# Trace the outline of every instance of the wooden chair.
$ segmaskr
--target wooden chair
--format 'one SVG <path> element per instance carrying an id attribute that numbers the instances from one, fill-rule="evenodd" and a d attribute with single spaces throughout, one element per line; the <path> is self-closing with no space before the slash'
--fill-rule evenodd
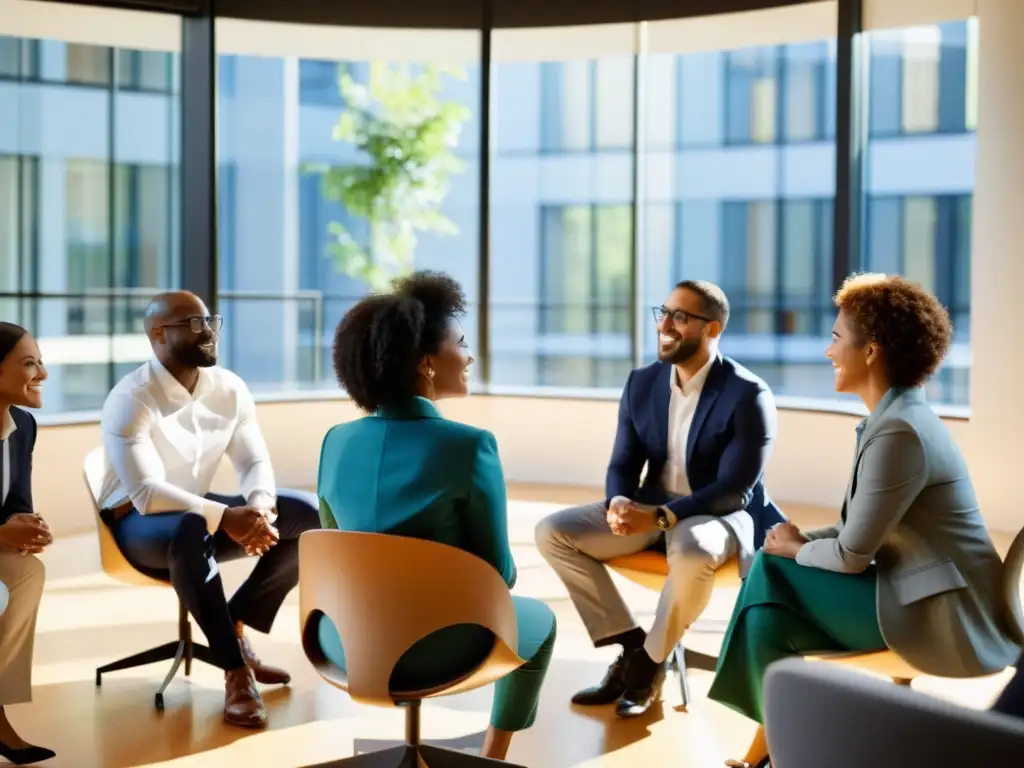
<path id="1" fill-rule="evenodd" d="M 668 575 L 669 569 L 666 555 L 658 551 L 650 550 L 606 561 L 605 565 L 629 580 L 643 587 L 660 592 Z M 668 660 L 670 669 L 677 675 L 680 688 L 683 711 L 688 708 L 690 697 L 688 688 L 687 669 L 692 668 L 714 672 L 719 658 L 687 648 L 681 641 L 670 655 Z M 738 587 L 741 583 L 737 556 L 733 556 L 716 571 L 714 583 L 716 587 Z"/>
<path id="2" fill-rule="evenodd" d="M 178 639 L 162 645 L 112 662 L 96 669 L 95 678 L 96 686 L 102 685 L 102 675 L 111 672 L 125 670 L 173 659 L 172 665 L 155 696 L 155 706 L 159 711 L 164 709 L 164 693 L 183 662 L 186 676 L 190 675 L 193 659 L 213 664 L 212 656 L 207 646 L 193 642 L 191 624 L 185 607 L 179 600 L 178 623 Z M 171 587 L 170 581 L 152 577 L 141 572 L 132 566 L 121 552 L 110 530 L 100 517 L 100 495 L 105 469 L 105 456 L 103 447 L 97 447 L 88 454 L 84 463 L 84 478 L 92 500 L 99 543 L 101 565 L 104 572 L 112 578 L 127 585 L 149 587 Z"/>
<path id="3" fill-rule="evenodd" d="M 367 768 L 451 768 L 475 765 L 512 766 L 504 763 L 422 744 L 420 737 L 420 706 L 424 699 L 465 692 L 494 682 L 526 663 L 516 653 L 518 635 L 515 611 L 508 587 L 491 565 L 469 553 L 447 545 L 409 537 L 317 529 L 301 534 L 299 545 L 300 579 L 300 626 L 302 647 L 308 659 L 327 682 L 347 692 L 354 701 L 380 707 L 406 707 L 406 732 L 405 745 L 334 762 L 328 765 Z M 494 646 L 485 660 L 462 677 L 427 690 L 398 690 L 390 687 L 391 673 L 405 651 L 421 639 L 442 628 L 464 624 L 480 625 L 495 634 Z M 346 670 L 326 659 L 318 638 L 319 622 L 326 616 L 339 632 L 346 659 Z"/>
<path id="4" fill-rule="evenodd" d="M 915 678 L 924 674 L 909 664 L 890 649 L 867 653 L 829 653 L 813 654 L 803 657 L 809 661 L 825 661 L 888 677 L 897 685 L 910 686 Z M 1008 619 L 1012 624 L 1018 640 L 1024 642 L 1024 606 L 1022 606 L 1022 586 L 1021 581 L 1024 574 L 1024 528 L 1016 536 L 1004 560 L 1003 594 Z"/>

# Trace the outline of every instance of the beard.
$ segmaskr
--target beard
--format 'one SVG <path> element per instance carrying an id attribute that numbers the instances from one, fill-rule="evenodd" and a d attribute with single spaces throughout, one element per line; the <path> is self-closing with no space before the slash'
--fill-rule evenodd
<path id="1" fill-rule="evenodd" d="M 701 348 L 701 339 L 690 339 L 688 340 L 681 340 L 673 350 L 664 353 L 659 350 L 659 361 L 676 365 L 683 364 L 692 358 Z"/>
<path id="2" fill-rule="evenodd" d="M 202 344 L 210 343 L 211 339 L 202 339 L 195 342 L 183 343 L 172 348 L 172 353 L 176 361 L 184 367 L 193 368 L 202 368 L 215 366 L 217 362 L 217 357 L 215 353 L 208 353 L 201 348 Z"/>

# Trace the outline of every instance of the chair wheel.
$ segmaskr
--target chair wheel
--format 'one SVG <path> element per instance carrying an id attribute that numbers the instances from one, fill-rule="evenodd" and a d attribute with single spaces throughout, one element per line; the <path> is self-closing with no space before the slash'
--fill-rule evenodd
<path id="1" fill-rule="evenodd" d="M 162 693 L 157 693 L 155 696 L 155 705 L 157 710 L 162 711 L 164 710 L 164 699 Z"/>

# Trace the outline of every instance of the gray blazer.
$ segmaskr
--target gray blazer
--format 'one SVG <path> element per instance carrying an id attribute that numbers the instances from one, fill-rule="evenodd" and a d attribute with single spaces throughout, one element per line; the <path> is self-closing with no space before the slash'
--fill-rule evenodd
<path id="1" fill-rule="evenodd" d="M 1003 567 L 982 519 L 965 461 L 944 424 L 927 403 L 922 388 L 891 389 L 874 410 L 857 428 L 858 439 L 854 465 L 839 525 L 806 534 L 812 539 L 799 550 L 796 560 L 799 564 L 842 573 L 862 573 L 873 561 L 877 568 L 877 613 L 880 629 L 888 647 L 925 674 L 947 677 L 970 677 L 994 673 L 1015 662 L 1023 640 L 1004 601 L 1002 590 Z"/>

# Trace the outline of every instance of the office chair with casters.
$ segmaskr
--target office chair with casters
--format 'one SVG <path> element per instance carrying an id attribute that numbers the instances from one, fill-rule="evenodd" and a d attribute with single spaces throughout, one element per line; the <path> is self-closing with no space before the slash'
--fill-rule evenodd
<path id="1" fill-rule="evenodd" d="M 178 621 L 178 639 L 110 663 L 96 669 L 95 676 L 96 686 L 101 686 L 103 674 L 125 670 L 173 659 L 172 665 L 155 695 L 155 705 L 158 710 L 164 709 L 164 694 L 182 664 L 186 676 L 190 675 L 193 660 L 214 664 L 211 653 L 207 646 L 193 642 L 191 625 L 186 607 L 179 600 Z M 150 587 L 171 587 L 170 581 L 152 577 L 141 572 L 131 565 L 121 552 L 110 530 L 100 517 L 100 494 L 105 468 L 105 455 L 102 447 L 97 447 L 87 455 L 84 465 L 84 478 L 92 500 L 98 536 L 102 570 L 110 577 L 126 585 Z"/>
<path id="2" fill-rule="evenodd" d="M 665 553 L 654 550 L 647 550 L 633 554 L 609 560 L 604 564 L 625 578 L 645 588 L 660 592 L 670 571 Z M 680 689 L 682 709 L 687 710 L 690 700 L 687 673 L 689 668 L 715 672 L 719 658 L 688 648 L 680 641 L 668 658 L 669 669 L 676 674 Z M 737 556 L 733 556 L 714 572 L 714 587 L 739 587 L 742 583 Z"/>
<path id="3" fill-rule="evenodd" d="M 494 765 L 515 768 L 512 764 L 423 744 L 420 735 L 420 706 L 424 699 L 466 692 L 493 683 L 526 663 L 516 653 L 518 634 L 515 611 L 508 587 L 491 564 L 458 548 L 426 540 L 383 534 L 319 530 L 304 532 L 299 539 L 300 582 L 300 628 L 303 651 L 323 679 L 348 693 L 355 702 L 381 707 L 406 709 L 406 738 L 403 746 L 348 758 L 328 765 L 349 768 L 451 768 Z M 391 687 L 391 673 L 403 654 L 418 641 L 443 628 L 467 624 L 481 626 L 493 632 L 495 644 L 486 658 L 462 677 L 429 689 L 404 691 Z M 345 670 L 326 658 L 317 635 L 321 619 L 329 619 L 339 633 L 345 655 Z"/>

